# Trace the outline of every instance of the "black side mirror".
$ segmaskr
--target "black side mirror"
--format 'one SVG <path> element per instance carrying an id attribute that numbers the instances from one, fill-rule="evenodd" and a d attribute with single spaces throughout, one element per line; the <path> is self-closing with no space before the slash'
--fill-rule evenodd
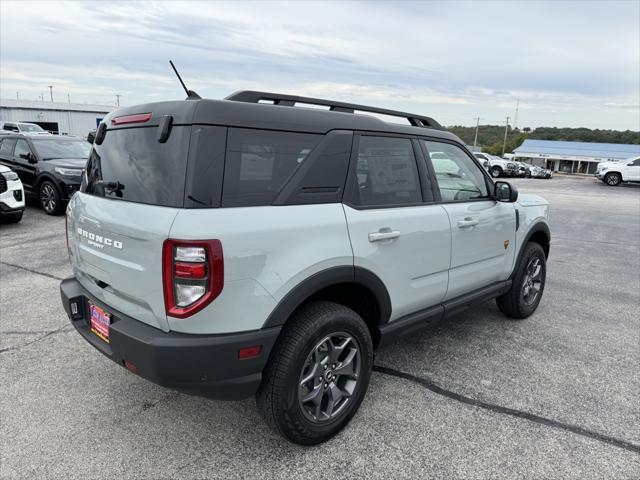
<path id="1" fill-rule="evenodd" d="M 516 187 L 511 185 L 507 182 L 501 181 L 496 181 L 494 189 L 494 199 L 498 201 L 503 202 L 512 203 L 517 201 L 518 195 L 518 191 Z"/>
<path id="2" fill-rule="evenodd" d="M 33 164 L 37 162 L 37 161 L 31 152 L 26 152 L 28 153 L 21 153 L 19 156 L 24 159 Z"/>

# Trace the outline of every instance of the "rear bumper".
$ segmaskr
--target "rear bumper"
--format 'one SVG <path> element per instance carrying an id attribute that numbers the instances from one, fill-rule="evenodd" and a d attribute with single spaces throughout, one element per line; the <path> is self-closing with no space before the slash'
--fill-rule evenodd
<path id="1" fill-rule="evenodd" d="M 127 362 L 130 370 L 142 377 L 159 385 L 187 393 L 227 400 L 247 398 L 255 393 L 260 384 L 263 370 L 281 327 L 277 327 L 250 332 L 216 335 L 193 335 L 161 331 L 120 313 L 92 297 L 74 277 L 62 281 L 60 285 L 61 297 L 64 308 L 73 325 L 83 338 L 103 354 L 122 366 Z M 88 300 L 112 314 L 112 321 L 109 331 L 109 345 L 90 331 L 88 320 Z M 257 346 L 262 346 L 261 354 L 256 358 L 242 360 L 238 359 L 239 348 Z M 76 303 L 77 313 L 72 313 L 71 303 Z"/>

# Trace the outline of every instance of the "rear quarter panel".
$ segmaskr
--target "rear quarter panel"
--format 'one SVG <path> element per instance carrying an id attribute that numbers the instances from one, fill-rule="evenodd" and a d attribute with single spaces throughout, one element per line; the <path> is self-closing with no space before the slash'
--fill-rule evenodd
<path id="1" fill-rule="evenodd" d="M 337 266 L 353 266 L 353 256 L 341 203 L 318 205 L 245 207 L 212 209 L 184 209 L 179 212 L 172 227 L 170 237 L 176 239 L 219 239 L 222 244 L 224 260 L 224 287 L 219 297 L 203 310 L 186 319 L 168 318 L 170 330 L 188 333 L 227 333 L 259 329 L 286 294 L 306 278 L 325 269 Z"/>

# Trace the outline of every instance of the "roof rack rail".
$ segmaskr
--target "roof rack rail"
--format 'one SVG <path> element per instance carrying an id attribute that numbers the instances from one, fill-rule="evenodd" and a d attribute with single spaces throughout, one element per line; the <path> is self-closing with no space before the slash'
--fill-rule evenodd
<path id="1" fill-rule="evenodd" d="M 406 118 L 412 126 L 423 127 L 445 130 L 434 118 L 399 111 L 342 102 L 320 99 L 311 97 L 295 96 L 291 95 L 247 90 L 248 91 L 239 91 L 232 94 L 225 98 L 226 100 L 250 103 L 259 103 L 262 101 L 271 101 L 274 105 L 289 106 L 295 106 L 296 103 L 301 103 L 324 106 L 328 106 L 330 111 L 346 113 L 354 113 L 358 111 L 381 114 L 397 117 Z"/>

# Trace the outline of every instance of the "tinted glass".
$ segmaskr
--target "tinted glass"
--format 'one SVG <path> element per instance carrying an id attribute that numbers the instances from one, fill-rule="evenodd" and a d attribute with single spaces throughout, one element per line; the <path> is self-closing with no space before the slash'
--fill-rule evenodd
<path id="1" fill-rule="evenodd" d="M 322 135 L 230 128 L 228 132 L 227 149 L 225 165 L 222 206 L 246 206 L 269 205 L 296 170 L 305 160 L 321 139 Z"/>
<path id="2" fill-rule="evenodd" d="M 13 153 L 14 146 L 17 140 L 13 139 L 3 139 L 1 144 L 0 145 L 0 154 L 5 155 L 11 156 Z"/>
<path id="3" fill-rule="evenodd" d="M 387 206 L 422 203 L 422 198 L 415 157 L 411 141 L 407 139 L 387 137 L 362 136 L 359 141 L 356 172 L 357 190 L 353 200 L 360 206 Z"/>
<path id="4" fill-rule="evenodd" d="M 30 153 L 31 151 L 28 144 L 25 140 L 21 139 L 19 139 L 16 144 L 14 154 L 15 157 L 20 157 L 23 155 L 27 156 L 26 155 Z"/>
<path id="5" fill-rule="evenodd" d="M 184 188 L 190 131 L 190 127 L 174 126 L 166 143 L 158 143 L 157 138 L 157 128 L 144 128 L 122 129 L 108 131 L 102 144 L 94 147 L 87 165 L 86 177 L 81 190 L 93 195 L 139 203 L 176 207 L 183 206 Z"/>
<path id="6" fill-rule="evenodd" d="M 51 138 L 47 136 L 47 138 L 35 139 L 32 140 L 40 160 L 79 158 L 88 159 L 91 149 L 91 145 L 85 141 L 80 140 L 56 137 Z"/>
<path id="7" fill-rule="evenodd" d="M 633 163 L 634 166 L 640 166 L 640 159 L 636 159 Z"/>
<path id="8" fill-rule="evenodd" d="M 427 149 L 434 169 L 441 196 L 443 201 L 461 201 L 479 198 L 488 197 L 488 192 L 484 174 L 479 166 L 460 148 L 451 144 L 431 141 L 421 140 Z"/>

